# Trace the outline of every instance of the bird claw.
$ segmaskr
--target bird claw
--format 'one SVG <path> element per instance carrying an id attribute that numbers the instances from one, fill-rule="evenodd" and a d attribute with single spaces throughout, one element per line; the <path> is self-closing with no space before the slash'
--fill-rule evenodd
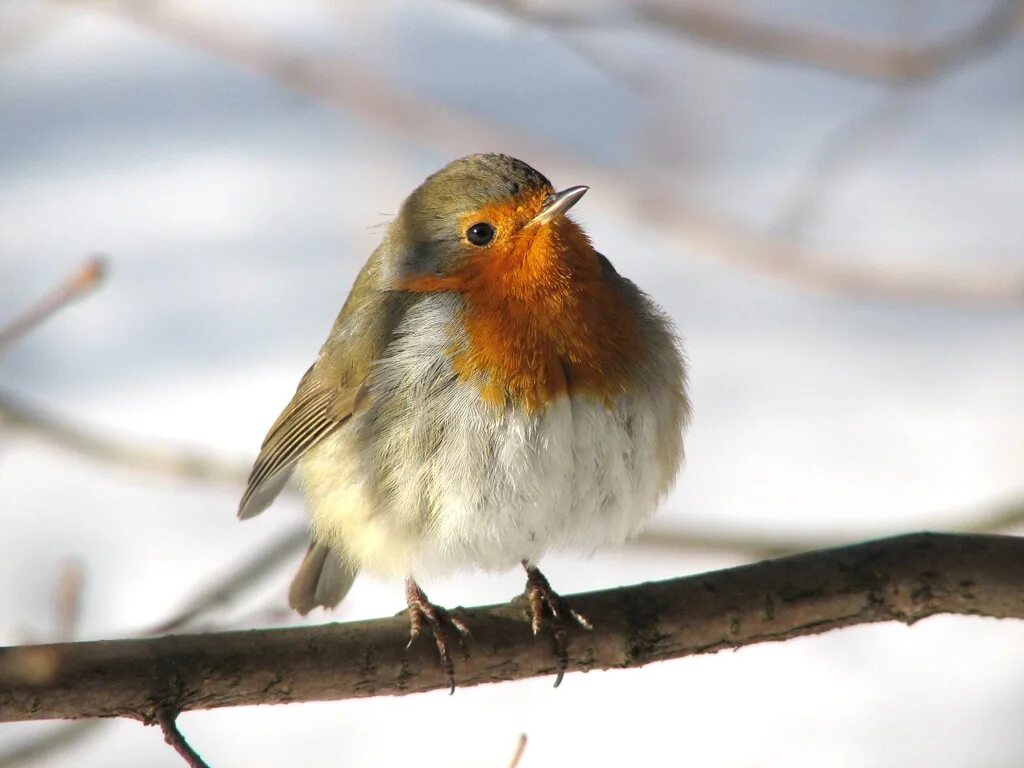
<path id="1" fill-rule="evenodd" d="M 554 644 L 557 663 L 557 675 L 553 686 L 557 688 L 561 683 L 568 666 L 568 624 L 575 624 L 586 630 L 592 630 L 593 626 L 588 618 L 571 607 L 568 602 L 552 589 L 546 577 L 534 566 L 524 563 L 527 574 L 526 597 L 529 603 L 533 635 L 538 636 L 547 621 L 549 623 Z"/>
<path id="2" fill-rule="evenodd" d="M 406 590 L 410 628 L 410 638 L 406 648 L 410 648 L 422 632 L 425 623 L 430 626 L 437 646 L 440 664 L 446 675 L 450 694 L 454 693 L 455 686 L 454 673 L 454 665 L 451 655 L 451 629 L 455 630 L 456 638 L 464 658 L 468 658 L 469 654 L 464 639 L 472 635 L 466 624 L 441 606 L 431 603 L 424 592 L 410 579 Z"/>

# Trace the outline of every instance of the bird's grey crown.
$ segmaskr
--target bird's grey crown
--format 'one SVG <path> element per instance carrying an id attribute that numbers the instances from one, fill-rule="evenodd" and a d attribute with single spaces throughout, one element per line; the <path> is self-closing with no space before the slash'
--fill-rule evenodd
<path id="1" fill-rule="evenodd" d="M 419 218 L 444 218 L 508 199 L 524 192 L 534 189 L 550 192 L 554 189 L 545 176 L 525 162 L 503 154 L 490 153 L 469 155 L 453 161 L 427 178 L 407 199 L 403 207 L 403 215 Z"/>
<path id="2" fill-rule="evenodd" d="M 441 171 L 475 177 L 491 188 L 508 196 L 513 196 L 530 189 L 541 189 L 550 190 L 552 186 L 549 180 L 541 173 L 523 161 L 508 155 L 493 153 L 471 155 L 454 161 Z"/>

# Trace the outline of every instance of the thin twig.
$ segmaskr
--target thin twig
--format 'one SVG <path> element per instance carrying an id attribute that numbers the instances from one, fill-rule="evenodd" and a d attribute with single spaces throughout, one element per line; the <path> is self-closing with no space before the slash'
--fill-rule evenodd
<path id="1" fill-rule="evenodd" d="M 501 11 L 513 20 L 547 33 L 552 39 L 596 71 L 638 93 L 643 93 L 649 90 L 650 79 L 646 72 L 628 70 L 610 61 L 608 53 L 600 46 L 587 39 L 586 34 L 599 25 L 576 22 L 571 18 L 550 10 L 541 5 L 517 0 L 468 0 L 471 5 L 484 5 Z"/>
<path id="2" fill-rule="evenodd" d="M 898 621 L 909 624 L 939 613 L 1024 619 L 1024 539 L 1001 536 L 914 534 L 832 550 L 819 551 L 688 577 L 571 596 L 573 607 L 594 619 L 593 629 L 567 632 L 568 668 L 572 671 L 637 667 L 653 662 L 806 636 L 859 624 Z M 410 694 L 449 686 L 433 643 L 420 643 L 407 650 L 408 620 L 402 615 L 377 620 L 308 627 L 165 636 L 151 639 L 100 641 L 0 649 L 0 721 L 126 716 L 152 723 L 163 706 L 181 711 L 233 706 Z M 457 685 L 466 686 L 556 674 L 561 665 L 548 644 L 533 637 L 527 606 L 517 603 L 458 611 L 473 633 L 470 657 L 460 661 L 455 670 Z"/>
<path id="3" fill-rule="evenodd" d="M 844 174 L 855 168 L 868 152 L 883 139 L 891 137 L 908 113 L 920 82 L 902 83 L 896 88 L 888 90 L 881 99 L 854 116 L 835 131 L 812 153 L 803 179 L 777 218 L 774 230 L 778 235 L 791 239 L 798 239 L 809 222 L 823 207 L 828 198 L 829 187 L 834 187 Z M 898 29 L 903 35 L 911 34 L 911 28 L 920 28 L 923 19 L 922 8 L 919 4 L 911 3 L 900 8 L 898 14 Z"/>
<path id="4" fill-rule="evenodd" d="M 61 641 L 70 641 L 74 639 L 80 614 L 82 590 L 84 579 L 81 564 L 75 560 L 64 561 L 60 568 L 55 597 L 55 639 Z"/>
<path id="5" fill-rule="evenodd" d="M 100 283 L 106 272 L 105 260 L 100 256 L 92 256 L 74 274 L 71 278 L 0 329 L 0 350 L 4 349 L 61 309 L 92 292 Z"/>
<path id="6" fill-rule="evenodd" d="M 161 708 L 157 713 L 157 722 L 161 728 L 166 743 L 176 750 L 191 768 L 210 768 L 207 764 L 189 744 L 177 726 L 175 713 L 166 708 Z"/>
<path id="7" fill-rule="evenodd" d="M 527 733 L 523 733 L 519 736 L 516 749 L 510 762 L 508 768 L 518 768 L 526 749 L 527 743 Z"/>
<path id="8" fill-rule="evenodd" d="M 908 114 L 911 101 L 910 95 L 903 89 L 886 95 L 882 100 L 861 114 L 857 115 L 828 138 L 818 149 L 810 160 L 804 178 L 780 214 L 774 227 L 777 234 L 790 240 L 798 237 L 827 199 L 826 188 L 834 185 L 843 173 L 854 167 L 869 148 L 887 134 Z"/>

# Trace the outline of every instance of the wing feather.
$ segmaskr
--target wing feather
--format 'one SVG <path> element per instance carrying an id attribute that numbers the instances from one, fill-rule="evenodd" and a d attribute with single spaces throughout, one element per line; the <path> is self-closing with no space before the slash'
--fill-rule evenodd
<path id="1" fill-rule="evenodd" d="M 257 515 L 269 506 L 283 487 L 296 461 L 310 449 L 344 424 L 351 416 L 362 391 L 362 386 L 335 388 L 323 385 L 311 367 L 300 382 L 295 394 L 268 432 L 249 477 L 246 489 L 239 504 L 238 516 L 243 519 Z"/>

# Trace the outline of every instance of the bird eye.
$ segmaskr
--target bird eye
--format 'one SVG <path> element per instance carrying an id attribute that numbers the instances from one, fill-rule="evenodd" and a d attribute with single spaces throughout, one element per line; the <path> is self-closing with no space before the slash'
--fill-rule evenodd
<path id="1" fill-rule="evenodd" d="M 493 226 L 485 222 L 480 222 L 474 224 L 467 229 L 466 234 L 466 239 L 472 244 L 476 246 L 486 246 L 493 240 L 495 233 Z"/>

